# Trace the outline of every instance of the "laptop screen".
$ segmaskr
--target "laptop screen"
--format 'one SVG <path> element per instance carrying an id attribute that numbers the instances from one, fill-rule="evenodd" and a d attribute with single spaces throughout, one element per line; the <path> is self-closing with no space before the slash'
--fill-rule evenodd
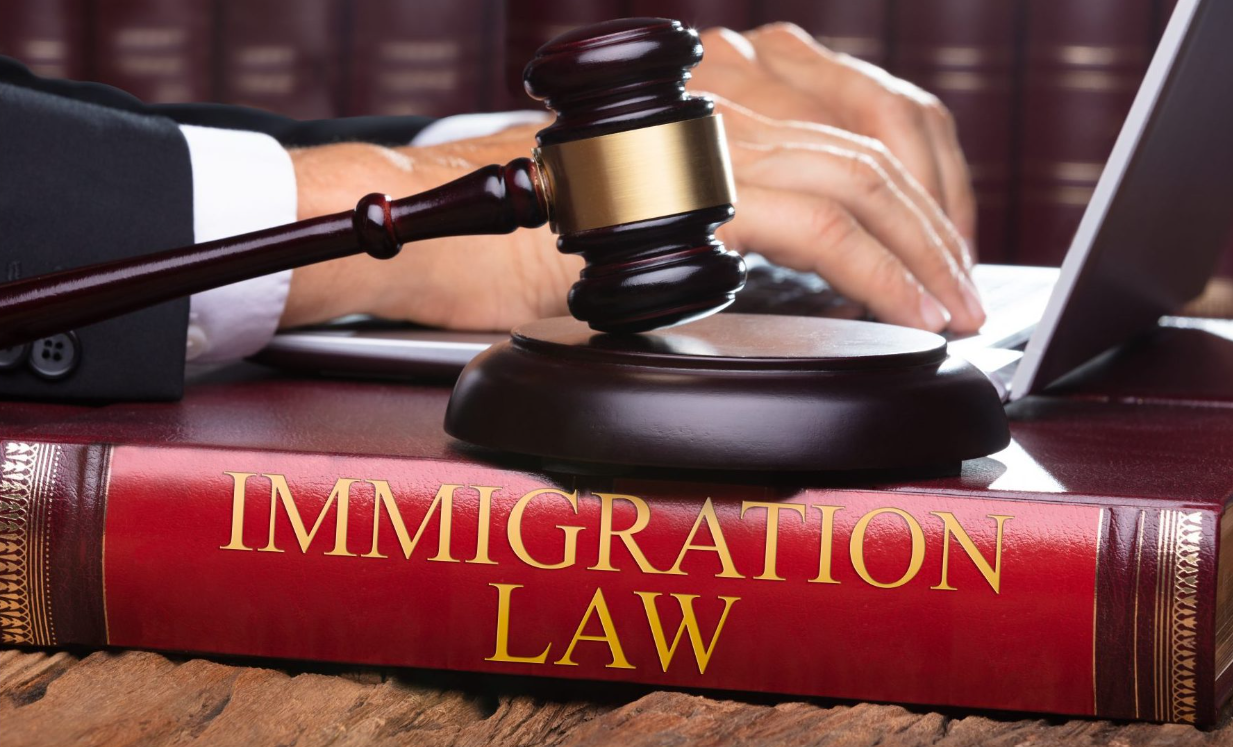
<path id="1" fill-rule="evenodd" d="M 1233 3 L 1228 0 L 1179 0 L 1064 262 L 1060 278 L 1010 387 L 1012 400 L 1040 390 L 1087 361 L 1145 329 L 1199 294 L 1212 274 L 1233 229 L 1233 49 Z"/>

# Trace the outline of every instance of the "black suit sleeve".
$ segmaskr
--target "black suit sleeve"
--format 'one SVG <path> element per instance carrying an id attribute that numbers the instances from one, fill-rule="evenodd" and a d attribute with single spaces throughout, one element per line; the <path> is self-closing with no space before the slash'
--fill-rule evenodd
<path id="1" fill-rule="evenodd" d="M 300 121 L 256 109 L 216 104 L 173 104 L 149 105 L 118 89 L 103 84 L 39 78 L 15 61 L 0 57 L 0 81 L 58 96 L 137 114 L 155 115 L 166 117 L 180 124 L 253 131 L 270 135 L 287 147 L 306 147 L 337 142 L 357 141 L 390 146 L 406 145 L 422 129 L 434 120 L 427 117 L 410 116 L 394 117 L 353 117 L 324 120 Z"/>
<path id="2" fill-rule="evenodd" d="M 0 82 L 0 209 L 0 250 L 6 279 L 35 276 L 56 270 L 137 255 L 193 243 L 191 172 L 186 142 L 171 119 L 135 114 Z M 188 300 L 182 299 L 73 331 L 72 339 L 59 336 L 33 343 L 24 361 L 10 362 L 0 374 L 0 396 L 45 399 L 168 399 L 178 397 L 182 391 Z"/>
<path id="3" fill-rule="evenodd" d="M 0 58 L 0 255 L 0 281 L 154 252 L 193 243 L 192 173 L 188 150 L 178 125 L 187 124 L 264 132 L 288 147 L 356 140 L 383 144 L 406 144 L 431 119 L 403 117 L 370 117 L 302 122 L 255 110 L 217 105 L 148 105 L 110 86 L 38 78 L 14 61 Z M 187 298 L 73 331 L 72 336 L 42 339 L 25 352 L 0 351 L 0 397 L 71 400 L 174 399 L 182 394 L 188 302 Z"/>

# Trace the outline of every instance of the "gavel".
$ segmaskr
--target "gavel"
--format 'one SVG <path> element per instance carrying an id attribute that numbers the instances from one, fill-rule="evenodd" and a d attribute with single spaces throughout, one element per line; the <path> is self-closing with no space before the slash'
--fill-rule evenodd
<path id="1" fill-rule="evenodd" d="M 605 22 L 567 32 L 542 46 L 525 70 L 525 89 L 556 113 L 556 120 L 538 133 L 532 157 L 485 167 L 441 187 L 400 199 L 369 193 L 352 210 L 229 238 L 127 259 L 53 273 L 0 285 L 0 350 L 170 300 L 254 277 L 365 252 L 378 260 L 394 257 L 405 243 L 441 237 L 506 233 L 549 223 L 561 252 L 583 256 L 586 264 L 568 296 L 569 311 L 596 331 L 634 334 L 699 319 L 730 305 L 746 280 L 744 261 L 715 238 L 715 229 L 733 217 L 735 194 L 722 123 L 710 99 L 688 95 L 683 87 L 704 53 L 697 33 L 670 19 L 635 18 Z"/>

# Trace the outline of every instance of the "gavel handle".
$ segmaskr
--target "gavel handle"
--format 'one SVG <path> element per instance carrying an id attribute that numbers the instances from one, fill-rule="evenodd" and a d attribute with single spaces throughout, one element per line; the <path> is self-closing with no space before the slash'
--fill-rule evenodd
<path id="1" fill-rule="evenodd" d="M 256 232 L 139 257 L 57 272 L 0 285 L 0 350 L 149 307 L 165 301 L 266 274 L 365 252 L 382 260 L 397 255 L 403 243 L 449 236 L 511 233 L 519 227 L 537 227 L 547 220 L 546 200 L 540 190 L 534 163 L 523 157 L 503 166 L 489 165 L 450 183 L 413 196 L 391 201 L 386 195 L 371 194 L 361 199 L 353 211 L 324 216 Z"/>

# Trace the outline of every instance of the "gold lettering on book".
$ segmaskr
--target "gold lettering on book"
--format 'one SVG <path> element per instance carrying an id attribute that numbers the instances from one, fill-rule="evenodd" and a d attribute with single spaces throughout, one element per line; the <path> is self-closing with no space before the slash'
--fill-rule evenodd
<path id="1" fill-rule="evenodd" d="M 849 534 L 836 528 L 843 505 L 766 501 L 715 504 L 709 497 L 702 502 L 689 529 L 682 538 L 679 511 L 661 519 L 663 509 L 640 496 L 542 487 L 514 496 L 499 495 L 502 487 L 441 483 L 429 501 L 426 493 L 401 494 L 387 479 L 336 478 L 326 496 L 323 483 L 297 487 L 298 499 L 286 475 L 253 471 L 228 471 L 230 494 L 228 534 L 221 550 L 261 553 L 286 553 L 286 525 L 290 525 L 300 552 L 383 561 L 399 555 L 410 562 L 427 535 L 438 534 L 434 555 L 429 541 L 418 557 L 427 561 L 492 565 L 515 562 L 534 569 L 531 573 L 571 568 L 593 551 L 595 560 L 586 570 L 601 572 L 632 571 L 647 575 L 688 576 L 699 568 L 684 569 L 690 553 L 713 553 L 712 566 L 699 571 L 721 579 L 746 579 L 737 568 L 761 569 L 750 581 L 806 581 L 811 584 L 839 584 L 848 572 L 870 586 L 886 589 L 902 588 L 922 575 L 928 542 L 943 543 L 927 556 L 938 560 L 939 581 L 930 590 L 956 591 L 965 584 L 952 582 L 951 549 L 956 544 L 995 594 L 1001 594 L 1008 515 L 988 514 L 983 533 L 974 533 L 951 511 L 910 512 L 894 506 L 877 507 L 858 517 Z M 627 604 L 640 605 L 662 672 L 689 656 L 677 656 L 686 637 L 699 675 L 711 667 L 723 632 L 740 596 L 717 596 L 705 601 L 696 594 L 667 591 L 633 591 L 637 604 L 627 597 L 615 608 L 597 587 L 568 640 L 565 629 L 515 641 L 515 590 L 520 608 L 533 605 L 522 583 L 490 583 L 497 590 L 495 644 L 487 661 L 550 666 L 581 666 L 575 657 L 582 643 L 603 643 L 607 648 L 608 668 L 634 669 L 622 636 L 631 632 L 622 616 Z M 1193 714 L 1197 548 L 1198 520 L 1189 531 L 1162 531 L 1166 550 L 1160 554 L 1162 569 L 1172 557 L 1179 564 L 1172 575 L 1157 574 L 1175 600 L 1157 616 L 1176 618 L 1158 649 L 1174 651 L 1172 657 L 1158 656 L 1157 672 L 1166 672 L 1175 698 L 1168 708 Z M 8 520 L 32 458 L 20 450 L 8 455 L 0 498 L 0 521 Z M 28 602 L 11 603 L 15 593 L 26 594 L 24 581 L 0 582 L 0 618 L 10 639 L 28 640 L 26 617 L 15 623 L 12 608 L 28 609 Z M 799 543 L 813 516 L 811 508 L 820 513 L 816 576 L 802 574 L 800 547 L 781 558 L 781 547 Z M 657 568 L 642 548 L 653 525 L 661 531 L 656 552 L 678 551 L 667 571 Z M 266 515 L 264 495 L 257 505 L 246 505 L 248 484 L 269 481 L 268 523 L 246 527 L 246 522 Z M 467 560 L 454 557 L 454 531 L 474 531 L 475 555 Z M 907 563 L 894 580 L 883 579 L 886 561 Z M 506 547 L 491 548 L 493 526 L 505 528 Z M 0 535 L 0 563 L 14 551 L 13 539 Z M 355 552 L 368 537 L 368 497 L 372 499 L 371 541 L 366 552 Z M 725 532 L 738 532 L 743 541 L 730 546 Z M 670 609 L 669 595 L 681 612 L 679 623 Z M 714 622 L 709 635 L 698 610 Z M 848 542 L 847 562 L 835 542 Z M 391 534 L 401 552 L 390 552 Z M 649 646 L 631 653 L 649 655 Z M 931 523 L 928 538 L 921 522 Z M 267 540 L 258 549 L 254 536 Z M 619 544 L 633 563 L 615 549 Z"/>
<path id="2" fill-rule="evenodd" d="M 551 644 L 548 644 L 538 656 L 525 657 L 512 655 L 509 650 L 511 597 L 514 590 L 523 588 L 523 585 L 515 584 L 489 583 L 498 590 L 498 607 L 495 652 L 492 656 L 484 658 L 487 661 L 541 664 L 545 663 L 551 649 Z"/>
<path id="3" fill-rule="evenodd" d="M 5 442 L 0 466 L 0 643 L 44 646 L 55 645 L 57 641 L 51 605 L 49 568 L 50 506 L 56 484 L 61 448 L 53 444 Z"/>
<path id="4" fill-rule="evenodd" d="M 724 607 L 709 643 L 704 646 L 700 629 L 693 605 L 694 600 L 699 599 L 698 595 L 682 594 L 674 593 L 670 595 L 677 601 L 682 613 L 682 621 L 678 628 L 671 644 L 667 643 L 656 605 L 656 599 L 663 594 L 638 591 L 634 593 L 641 598 L 657 651 L 662 671 L 667 672 L 683 634 L 688 634 L 699 674 L 704 674 L 733 604 L 738 601 L 739 597 L 721 596 Z"/>
<path id="5" fill-rule="evenodd" d="M 663 573 L 652 566 L 638 545 L 634 535 L 645 529 L 650 522 L 651 510 L 646 501 L 636 496 L 597 492 L 593 494 L 601 500 L 598 555 L 597 563 L 587 569 L 602 571 L 618 571 L 611 562 L 612 538 L 619 538 L 643 573 Z M 634 506 L 636 513 L 634 522 L 628 528 L 621 530 L 614 529 L 614 503 L 619 500 L 630 503 Z"/>
<path id="6" fill-rule="evenodd" d="M 223 472 L 232 478 L 233 483 L 230 542 L 219 549 L 230 550 L 250 551 L 254 549 L 246 546 L 243 541 L 244 515 L 247 478 L 256 476 L 256 473 L 244 472 Z"/>
<path id="7" fill-rule="evenodd" d="M 565 525 L 555 525 L 564 535 L 564 549 L 562 561 L 553 564 L 541 562 L 532 557 L 526 547 L 522 535 L 523 516 L 531 501 L 542 495 L 555 495 L 565 498 L 569 503 L 575 515 L 578 511 L 577 492 L 567 493 L 556 489 L 546 488 L 528 492 L 515 503 L 510 513 L 507 530 L 508 539 L 512 550 L 524 562 L 539 569 L 560 569 L 573 566 L 576 560 L 577 535 L 582 531 L 584 527 Z"/>
<path id="8" fill-rule="evenodd" d="M 475 557 L 466 562 L 475 564 L 497 565 L 496 561 L 492 560 L 489 555 L 490 547 L 490 534 L 492 503 L 493 493 L 500 488 L 491 486 L 475 486 L 474 488 L 479 494 L 479 501 L 477 517 L 477 529 L 476 552 Z M 443 533 L 442 542 L 447 538 Z"/>
<path id="9" fill-rule="evenodd" d="M 604 667 L 609 668 L 636 669 L 626 659 L 609 610 L 601 589 L 597 588 L 563 656 L 553 664 L 561 666 L 578 666 L 571 658 L 577 643 L 584 641 L 607 643 L 612 661 Z M 593 614 L 598 618 L 603 634 L 591 635 L 584 633 Z"/>
<path id="10" fill-rule="evenodd" d="M 347 549 L 347 532 L 351 486 L 359 480 L 352 478 L 339 478 L 333 488 L 310 530 L 306 530 L 303 520 L 293 499 L 285 476 L 277 474 L 266 474 L 272 485 L 270 504 L 268 542 L 266 546 L 259 548 L 259 552 L 285 552 L 276 546 L 277 508 L 281 505 L 291 524 L 302 553 L 306 553 L 313 539 L 323 523 L 332 505 L 337 504 L 334 548 L 324 554 L 335 556 L 354 556 Z"/>
<path id="11" fill-rule="evenodd" d="M 442 484 L 413 535 L 409 534 L 388 481 L 338 478 L 317 516 L 311 529 L 307 529 L 285 476 L 277 474 L 261 474 L 271 485 L 267 544 L 257 551 L 283 553 L 276 541 L 279 507 L 288 518 L 301 552 L 307 553 L 332 506 L 336 506 L 334 546 L 324 555 L 356 557 L 348 548 L 347 537 L 352 499 L 351 488 L 357 483 L 369 483 L 374 489 L 372 543 L 368 552 L 358 557 L 371 558 L 387 558 L 380 550 L 379 540 L 383 514 L 388 516 L 405 558 L 409 560 L 434 515 L 439 519 L 437 554 L 427 560 L 439 562 L 459 562 L 451 553 L 452 522 L 455 493 L 464 485 Z M 223 473 L 232 478 L 233 487 L 229 542 L 219 549 L 246 551 L 255 550 L 244 543 L 246 486 L 249 478 L 256 477 L 260 473 L 229 471 Z M 480 499 L 480 517 L 485 520 L 478 531 L 476 557 L 468 563 L 495 564 L 488 556 L 488 518 L 491 512 L 491 496 L 499 487 L 476 486 Z"/>
<path id="12" fill-rule="evenodd" d="M 302 552 L 307 553 L 333 513 L 332 547 L 324 555 L 378 559 L 390 557 L 380 544 L 392 532 L 404 559 L 410 560 L 433 522 L 437 522 L 437 547 L 428 561 L 496 565 L 491 546 L 494 508 L 499 487 L 441 483 L 412 533 L 406 512 L 408 503 L 386 479 L 337 478 L 323 503 L 320 496 L 298 501 L 285 475 L 242 471 L 225 471 L 231 486 L 229 534 L 222 550 L 282 553 L 277 531 L 284 514 Z M 613 552 L 618 540 L 642 574 L 686 576 L 685 561 L 691 552 L 713 552 L 719 566 L 715 578 L 744 579 L 725 534 L 724 522 L 710 497 L 702 504 L 669 569 L 656 568 L 639 543 L 639 535 L 656 523 L 650 502 L 638 496 L 598 492 L 586 496 L 553 488 L 536 488 L 514 500 L 505 519 L 506 539 L 514 557 L 532 568 L 552 571 L 576 566 L 586 524 L 551 524 L 560 534 L 534 530 L 535 541 L 529 547 L 525 532 L 529 509 L 536 518 L 562 511 L 560 498 L 573 516 L 580 516 L 580 500 L 599 500 L 598 530 L 585 536 L 595 538 L 595 562 L 586 569 L 608 573 L 622 570 Z M 881 506 L 859 517 L 847 539 L 852 569 L 863 582 L 879 588 L 899 588 L 919 576 L 926 556 L 926 537 L 920 520 L 904 509 Z M 779 567 L 783 513 L 795 513 L 805 525 L 813 508 L 821 513 L 817 573 L 808 583 L 840 584 L 834 562 L 836 518 L 844 506 L 765 501 L 743 501 L 734 521 L 747 522 L 757 509 L 765 511 L 760 570 L 753 581 L 790 581 Z M 941 525 L 940 581 L 930 589 L 951 591 L 951 547 L 956 542 L 993 591 L 1001 593 L 1005 525 L 1013 516 L 989 514 L 994 529 L 991 549 L 982 549 L 952 511 L 931 511 Z M 867 551 L 885 555 L 885 542 L 901 535 L 899 520 L 906 526 L 911 549 L 903 575 L 891 582 L 874 579 L 867 564 Z M 270 481 L 268 522 L 264 527 L 265 545 L 255 549 L 246 538 L 246 489 L 254 477 Z M 462 490 L 474 491 L 479 500 L 465 525 L 474 525 L 475 554 L 465 561 L 453 555 L 455 512 Z M 367 500 L 368 491 L 359 486 L 372 486 L 372 537 L 367 551 L 358 556 L 350 544 L 360 539 L 348 536 L 354 502 Z M 633 519 L 617 527 L 617 506 L 624 504 L 633 508 Z M 316 511 L 311 528 L 305 520 L 303 505 L 312 505 Z M 560 537 L 557 552 L 543 549 L 549 539 Z M 899 519 L 888 523 L 877 520 L 887 514 Z M 752 556 L 741 561 L 756 563 Z"/>
<path id="13" fill-rule="evenodd" d="M 866 583 L 879 588 L 895 588 L 903 586 L 913 579 L 922 567 L 925 555 L 925 541 L 923 531 L 917 520 L 905 511 L 897 508 L 888 507 L 873 510 L 861 517 L 853 528 L 850 544 L 850 556 L 853 566 L 857 573 Z M 873 578 L 868 571 L 865 562 L 865 537 L 869 525 L 877 516 L 888 513 L 898 516 L 908 525 L 911 541 L 911 551 L 908 565 L 903 575 L 895 581 L 887 583 L 881 582 Z"/>
<path id="14" fill-rule="evenodd" d="M 778 537 L 779 517 L 781 509 L 787 509 L 797 512 L 804 523 L 806 517 L 806 507 L 801 504 L 769 502 L 744 501 L 741 508 L 741 518 L 744 518 L 746 512 L 751 508 L 761 508 L 767 510 L 766 534 L 764 548 L 763 572 L 753 578 L 760 580 L 770 580 L 785 581 L 785 578 L 777 574 Z"/>
<path id="15" fill-rule="evenodd" d="M 732 556 L 722 530 L 711 499 L 707 497 L 674 564 L 667 573 L 675 575 L 687 575 L 681 567 L 689 551 L 708 551 L 716 553 L 722 568 L 721 572 L 715 575 L 719 578 L 744 578 L 736 569 Z M 695 538 L 701 526 L 705 522 L 712 539 L 712 544 L 695 544 Z"/>
<path id="16" fill-rule="evenodd" d="M 409 536 L 388 482 L 384 480 L 369 480 L 376 492 L 371 550 L 362 556 L 368 558 L 383 558 L 387 556 L 379 552 L 379 539 L 380 521 L 383 510 L 389 517 L 401 547 L 404 558 L 409 560 L 434 514 L 439 513 L 439 528 L 438 553 L 428 560 L 442 562 L 459 562 L 450 555 L 451 547 L 453 504 L 454 493 L 463 485 L 449 484 L 441 485 L 418 527 L 414 537 Z M 480 488 L 481 497 L 486 490 L 489 496 L 495 488 Z M 486 555 L 486 541 L 481 552 Z"/>
<path id="17" fill-rule="evenodd" d="M 842 506 L 814 505 L 822 514 L 821 537 L 819 552 L 819 568 L 818 575 L 809 582 L 814 583 L 837 584 L 841 582 L 834 579 L 831 574 L 833 547 L 834 521 L 836 512 L 842 510 Z"/>
<path id="18" fill-rule="evenodd" d="M 951 512 L 929 512 L 944 521 L 941 580 L 938 585 L 929 588 L 936 590 L 957 590 L 948 583 L 950 539 L 953 535 L 964 551 L 972 561 L 995 593 L 1000 593 L 1000 588 L 1003 530 L 1005 522 L 1013 517 L 1002 515 L 991 515 L 987 517 L 996 521 L 996 540 L 993 565 L 984 558 L 969 535 Z"/>
<path id="19" fill-rule="evenodd" d="M 694 601 L 701 599 L 698 595 L 673 593 L 669 595 L 677 602 L 682 618 L 670 643 L 656 604 L 662 592 L 634 591 L 634 595 L 639 598 L 655 645 L 661 670 L 667 672 L 674 660 L 683 638 L 688 636 L 695 666 L 700 674 L 704 674 L 714 654 L 730 612 L 740 598 L 731 596 L 717 597 L 723 606 L 713 631 L 707 640 L 697 614 Z M 582 642 L 606 643 L 610 660 L 605 668 L 636 669 L 625 654 L 614 618 L 602 589 L 597 587 L 571 638 L 564 654 L 552 664 L 562 666 L 580 666 L 573 658 L 576 647 Z M 546 664 L 553 645 L 550 641 L 537 656 L 512 654 L 511 634 L 512 604 L 513 591 L 525 588 L 520 584 L 490 583 L 498 592 L 494 653 L 486 661 L 526 664 Z M 599 632 L 589 633 L 597 624 Z M 528 647 L 524 644 L 518 648 L 525 651 Z M 533 643 L 531 650 L 539 646 Z"/>

